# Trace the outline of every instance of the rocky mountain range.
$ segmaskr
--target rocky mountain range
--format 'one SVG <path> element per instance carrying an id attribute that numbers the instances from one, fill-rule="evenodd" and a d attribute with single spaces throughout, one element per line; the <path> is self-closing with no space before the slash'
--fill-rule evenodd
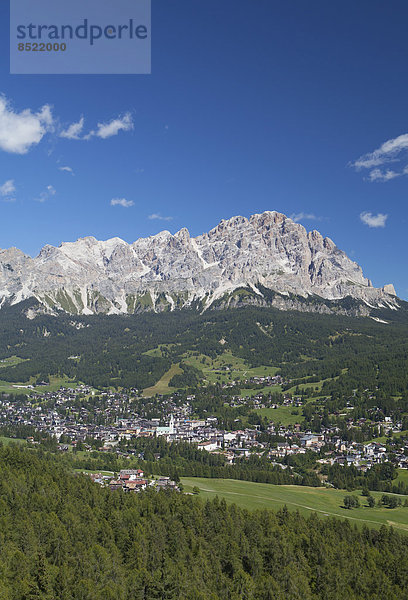
<path id="1" fill-rule="evenodd" d="M 318 231 L 307 232 L 304 227 L 279 212 L 269 211 L 247 218 L 238 216 L 220 222 L 214 229 L 195 238 L 184 228 L 173 235 L 167 230 L 129 244 L 119 238 L 99 241 L 93 237 L 87 237 L 55 247 L 46 245 L 35 259 L 14 248 L 0 250 L 0 306 L 18 303 L 29 298 L 35 298 L 45 310 L 54 312 L 61 310 L 75 314 L 105 313 L 109 314 L 132 313 L 148 310 L 162 311 L 191 306 L 203 311 L 210 307 L 236 305 L 243 302 L 261 305 L 267 302 L 280 308 L 297 308 L 295 299 L 324 299 L 323 307 L 347 297 L 357 300 L 368 314 L 371 309 L 381 307 L 398 308 L 398 301 L 392 284 L 377 289 L 365 278 L 359 265 L 354 262 L 328 238 L 323 238 Z"/>

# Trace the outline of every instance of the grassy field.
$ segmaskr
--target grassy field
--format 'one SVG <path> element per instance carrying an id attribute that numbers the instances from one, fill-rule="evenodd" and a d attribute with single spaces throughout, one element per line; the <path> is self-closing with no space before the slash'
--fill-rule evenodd
<path id="1" fill-rule="evenodd" d="M 22 383 L 13 383 L 0 380 L 0 393 L 25 394 L 31 393 L 33 391 L 41 393 L 49 391 L 57 391 L 61 387 L 65 387 L 76 388 L 79 384 L 65 377 L 49 376 L 50 383 L 46 386 L 34 386 L 34 388 L 29 388 L 26 386 L 34 384 L 34 380 Z"/>
<path id="2" fill-rule="evenodd" d="M 298 387 L 304 395 L 305 394 L 307 398 L 308 391 L 312 392 L 321 391 L 324 383 L 329 381 L 333 381 L 339 379 L 339 375 L 333 378 L 325 379 L 312 383 L 301 383 L 297 386 L 293 386 L 286 391 L 290 394 L 295 394 Z M 341 370 L 342 375 L 343 374 L 347 373 L 347 368 Z"/>
<path id="3" fill-rule="evenodd" d="M 398 469 L 398 475 L 395 481 L 397 483 L 400 481 L 408 485 L 408 470 L 406 469 Z"/>
<path id="4" fill-rule="evenodd" d="M 0 393 L 24 393 L 27 391 L 24 389 L 19 390 L 13 386 L 13 384 L 9 382 L 0 379 Z M 11 367 L 15 366 L 20 363 L 25 361 L 19 357 L 15 356 L 12 356 L 7 358 L 0 360 L 0 373 L 2 368 Z"/>
<path id="5" fill-rule="evenodd" d="M 271 408 L 256 409 L 255 412 L 264 418 L 266 416 L 269 420 L 275 423 L 279 422 L 286 426 L 287 425 L 292 425 L 298 423 L 303 419 L 302 412 L 302 408 L 300 407 L 297 408 L 292 406 L 284 407 L 286 406 L 279 406 L 275 409 Z M 295 410 L 297 414 L 292 414 Z"/>
<path id="6" fill-rule="evenodd" d="M 382 436 L 382 437 L 373 438 L 370 442 L 376 442 L 382 444 L 386 444 L 386 443 L 390 438 L 386 436 Z M 396 433 L 393 434 L 393 438 L 396 438 L 405 437 L 408 435 L 408 431 L 406 430 L 404 431 L 400 431 Z"/>
<path id="7" fill-rule="evenodd" d="M 168 349 L 174 348 L 173 347 L 177 344 L 163 344 L 158 347 L 147 351 L 143 354 L 150 356 L 157 357 L 162 357 Z"/>
<path id="8" fill-rule="evenodd" d="M 382 525 L 389 525 L 399 530 L 408 531 L 408 507 L 399 507 L 395 509 L 390 509 L 381 507 L 369 508 L 360 491 L 356 491 L 351 494 L 358 496 L 362 507 L 350 510 L 342 508 L 344 496 L 350 494 L 346 491 L 326 488 L 317 488 L 285 485 L 281 486 L 243 481 L 216 479 L 194 478 L 181 478 L 185 492 L 191 492 L 194 486 L 200 489 L 200 498 L 212 498 L 218 496 L 249 510 L 268 508 L 277 509 L 285 505 L 291 510 L 297 510 L 306 516 L 315 511 L 321 517 L 331 516 L 339 518 L 345 518 L 358 525 L 378 528 Z M 381 496 L 382 492 L 371 492 L 376 500 Z M 398 496 L 404 501 L 407 496 Z"/>
<path id="9" fill-rule="evenodd" d="M 0 436 L 0 442 L 5 446 L 11 444 L 26 444 L 26 440 L 17 438 L 9 438 L 2 436 Z"/>
<path id="10" fill-rule="evenodd" d="M 81 384 L 66 377 L 50 376 L 49 379 L 49 385 L 45 386 L 34 386 L 33 389 L 26 386 L 35 384 L 36 378 L 32 377 L 29 382 L 20 382 L 16 383 L 12 382 L 8 382 L 0 379 L 0 392 L 7 393 L 22 394 L 34 391 L 39 393 L 49 391 L 55 392 L 61 387 L 77 388 Z M 0 360 L 0 373 L 2 368 L 15 366 L 20 363 L 26 360 L 17 356 L 13 356 Z"/>
<path id="11" fill-rule="evenodd" d="M 23 359 L 17 356 L 12 356 L 7 358 L 3 359 L 0 360 L 0 368 L 12 367 L 15 366 L 20 363 L 25 361 L 25 359 Z"/>
<path id="12" fill-rule="evenodd" d="M 35 390 L 40 392 L 43 391 L 57 391 L 61 387 L 65 387 L 76 388 L 79 384 L 66 377 L 49 376 L 50 382 L 48 386 L 43 386 L 35 387 Z"/>
<path id="13" fill-rule="evenodd" d="M 250 389 L 242 388 L 240 391 L 240 395 L 243 397 L 253 397 L 259 394 L 262 394 L 268 396 L 274 393 L 282 393 L 282 385 L 275 385 L 273 386 L 266 386 L 259 389 L 254 388 Z"/>
<path id="14" fill-rule="evenodd" d="M 278 372 L 279 368 L 268 366 L 263 366 L 252 368 L 241 358 L 235 356 L 229 351 L 225 351 L 220 355 L 213 359 L 208 356 L 191 352 L 186 353 L 183 359 L 184 362 L 201 370 L 204 374 L 206 380 L 210 383 L 226 383 L 238 379 L 243 379 L 260 376 L 273 376 Z M 270 391 L 272 388 L 266 388 Z"/>
<path id="15" fill-rule="evenodd" d="M 156 394 L 166 394 L 170 393 L 176 389 L 168 385 L 172 377 L 177 374 L 181 374 L 183 372 L 180 368 L 178 364 L 173 364 L 171 368 L 167 371 L 157 383 L 153 386 L 144 390 L 143 391 L 143 397 L 150 397 Z"/>
<path id="16" fill-rule="evenodd" d="M 26 388 L 22 389 L 18 389 L 14 387 L 13 388 L 13 384 L 2 380 L 0 380 L 0 393 L 8 393 L 21 394 L 29 392 Z"/>

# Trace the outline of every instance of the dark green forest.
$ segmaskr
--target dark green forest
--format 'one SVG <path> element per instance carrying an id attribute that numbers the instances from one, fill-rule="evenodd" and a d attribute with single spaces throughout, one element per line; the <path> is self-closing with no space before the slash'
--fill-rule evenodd
<path id="1" fill-rule="evenodd" d="M 204 600 L 338 600 L 406 600 L 408 587 L 408 537 L 383 526 L 379 531 L 353 528 L 347 521 L 319 518 L 314 514 L 308 519 L 286 510 L 249 512 L 219 500 L 205 501 L 178 493 L 152 490 L 138 494 L 108 491 L 82 475 L 75 475 L 64 467 L 57 457 L 14 447 L 0 449 L 0 597 L 4 600 L 143 600 L 157 599 Z"/>
<path id="2" fill-rule="evenodd" d="M 28 381 L 30 377 L 45 378 L 50 375 L 64 375 L 97 387 L 111 386 L 145 388 L 157 382 L 173 363 L 182 363 L 183 373 L 175 377 L 173 383 L 182 386 L 196 385 L 200 380 L 200 371 L 183 365 L 183 354 L 192 350 L 214 357 L 228 349 L 236 356 L 243 358 L 252 366 L 266 365 L 277 366 L 284 377 L 297 381 L 308 378 L 310 382 L 326 379 L 322 392 L 334 398 L 360 390 L 377 388 L 377 396 L 402 396 L 408 393 L 408 311 L 404 302 L 400 311 L 385 309 L 375 311 L 374 315 L 388 323 L 379 323 L 368 317 L 353 317 L 342 315 L 306 313 L 254 307 L 226 310 L 213 310 L 201 314 L 192 309 L 158 314 L 94 316 L 73 316 L 62 313 L 58 316 L 40 315 L 31 321 L 24 313 L 34 300 L 0 310 L 0 359 L 16 355 L 26 360 L 16 366 L 3 368 L 0 376 L 9 382 Z M 161 356 L 150 356 L 145 352 L 166 344 Z M 225 345 L 220 345 L 220 339 L 227 340 Z"/>

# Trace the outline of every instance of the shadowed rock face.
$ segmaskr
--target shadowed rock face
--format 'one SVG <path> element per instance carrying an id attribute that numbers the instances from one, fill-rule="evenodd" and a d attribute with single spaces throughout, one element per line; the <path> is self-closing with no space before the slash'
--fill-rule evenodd
<path id="1" fill-rule="evenodd" d="M 82 238 L 72 243 L 62 243 L 59 247 L 45 246 L 36 258 L 31 258 L 17 249 L 0 250 L 0 304 L 16 303 L 33 296 L 49 307 L 84 314 L 99 312 L 117 313 L 136 312 L 140 310 L 181 307 L 199 301 L 201 307 L 209 307 L 216 300 L 238 288 L 249 287 L 259 296 L 258 284 L 285 295 L 290 293 L 300 296 L 316 295 L 329 300 L 339 299 L 350 296 L 374 306 L 384 305 L 397 306 L 394 287 L 389 284 L 380 289 L 373 288 L 370 281 L 364 277 L 361 268 L 354 262 L 328 238 L 323 238 L 318 231 L 307 232 L 304 227 L 282 214 L 270 211 L 247 218 L 238 216 L 221 222 L 209 232 L 192 239 L 185 227 L 174 235 L 167 231 L 129 244 L 119 238 L 99 241 L 92 237 Z"/>

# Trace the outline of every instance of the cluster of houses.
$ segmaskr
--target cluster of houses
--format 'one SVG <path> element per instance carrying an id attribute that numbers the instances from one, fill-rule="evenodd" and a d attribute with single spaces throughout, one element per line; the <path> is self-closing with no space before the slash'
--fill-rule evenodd
<path id="1" fill-rule="evenodd" d="M 223 383 L 221 386 L 223 389 L 232 388 L 238 386 L 256 386 L 269 387 L 281 385 L 288 382 L 284 381 L 280 375 L 272 376 L 266 376 L 255 376 L 241 380 L 231 380 Z M 225 372 L 230 370 L 228 367 L 224 367 Z"/>
<path id="2" fill-rule="evenodd" d="M 254 376 L 243 380 L 245 385 L 261 385 L 265 387 L 280 385 L 284 383 L 283 379 L 280 375 L 272 376 Z"/>
<path id="3" fill-rule="evenodd" d="M 126 470 L 121 470 L 115 478 L 113 473 L 109 474 L 105 473 L 92 473 L 88 475 L 93 481 L 105 487 L 109 487 L 111 491 L 114 491 L 120 489 L 126 492 L 131 492 L 136 493 L 146 489 L 147 487 L 151 487 L 157 490 L 164 489 L 179 491 L 178 485 L 168 477 L 161 476 L 155 479 L 149 479 L 144 476 L 144 472 L 140 469 L 128 469 Z"/>

